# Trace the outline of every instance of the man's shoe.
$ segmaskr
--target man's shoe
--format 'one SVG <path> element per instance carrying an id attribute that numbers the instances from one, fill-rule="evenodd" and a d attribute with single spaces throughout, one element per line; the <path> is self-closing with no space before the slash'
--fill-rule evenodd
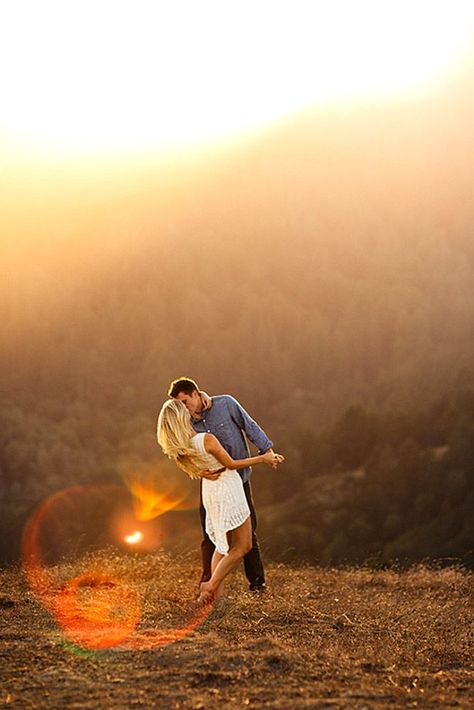
<path id="1" fill-rule="evenodd" d="M 256 583 L 252 583 L 249 587 L 250 591 L 254 592 L 258 592 L 262 593 L 266 590 L 266 586 L 265 582 L 260 582 Z"/>

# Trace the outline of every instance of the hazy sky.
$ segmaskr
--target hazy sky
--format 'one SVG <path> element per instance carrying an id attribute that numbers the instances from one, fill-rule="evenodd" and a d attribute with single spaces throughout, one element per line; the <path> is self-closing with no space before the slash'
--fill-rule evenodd
<path id="1" fill-rule="evenodd" d="M 427 152 L 438 155 L 442 138 L 450 175 L 460 173 L 452 157 L 454 133 L 458 141 L 457 119 L 466 109 L 443 97 L 444 106 L 419 110 L 423 95 L 445 96 L 447 87 L 457 82 L 464 96 L 471 94 L 473 66 L 474 8 L 473 0 L 331 0 L 254 1 L 176 0 L 172 2 L 115 0 L 18 0 L 0 4 L 0 243 L 4 265 L 11 257 L 22 271 L 48 259 L 58 247 L 76 263 L 78 246 L 93 264 L 99 259 L 100 244 L 135 241 L 138 235 L 167 230 L 183 213 L 188 194 L 201 190 L 195 211 L 231 203 L 242 188 L 269 201 L 269 181 L 263 177 L 256 188 L 253 172 L 259 163 L 281 163 L 279 137 L 271 138 L 274 124 L 295 118 L 294 130 L 283 134 L 288 155 L 299 131 L 297 115 L 314 105 L 331 115 L 332 106 L 345 118 L 333 128 L 331 119 L 305 124 L 301 151 L 317 137 L 321 146 L 317 160 L 304 160 L 305 175 L 328 181 L 327 169 L 337 165 L 338 177 L 350 174 L 349 166 L 361 159 L 359 145 L 373 147 L 359 138 L 360 117 L 354 130 L 354 110 L 367 102 L 369 115 L 377 117 L 381 130 L 399 123 L 398 105 L 413 103 L 408 122 L 422 122 L 411 138 L 413 148 L 434 130 Z M 411 150 L 406 130 L 395 139 L 405 152 L 404 169 L 409 171 Z M 218 176 L 237 157 L 238 185 Z M 261 135 L 265 146 L 260 157 L 249 158 L 248 148 Z M 379 165 L 389 165 L 395 158 L 380 155 Z M 286 189 L 293 194 L 296 189 L 289 174 Z M 387 177 L 378 171 L 377 180 L 383 186 Z M 465 156 L 464 139 L 457 152 Z M 456 126 L 444 131 L 443 121 Z"/>
<path id="2" fill-rule="evenodd" d="M 17 0 L 0 5 L 0 52 L 2 109 L 0 117 L 0 144 L 4 162 L 32 162 L 95 155 L 113 155 L 182 149 L 196 142 L 208 142 L 247 131 L 313 104 L 416 92 L 462 61 L 474 32 L 474 3 L 470 0 L 334 0 L 323 2 L 316 0 L 240 0 L 236 2 L 213 0 L 160 2 L 156 0 Z"/>

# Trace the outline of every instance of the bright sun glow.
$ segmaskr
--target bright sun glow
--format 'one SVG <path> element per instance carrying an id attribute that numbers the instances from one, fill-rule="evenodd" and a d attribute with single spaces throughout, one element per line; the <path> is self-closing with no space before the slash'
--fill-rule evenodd
<path id="1" fill-rule="evenodd" d="M 132 544 L 137 544 L 143 540 L 143 533 L 140 531 L 133 531 L 135 532 L 131 533 L 125 537 L 125 541 L 129 544 L 134 545 Z"/>
<path id="2" fill-rule="evenodd" d="M 167 0 L 16 0 L 0 6 L 0 46 L 2 111 L 0 115 L 0 147 L 9 152 L 55 154 L 113 153 L 160 150 L 212 140 L 245 131 L 312 104 L 410 91 L 434 79 L 461 57 L 468 45 L 474 24 L 473 0 L 264 0 Z"/>

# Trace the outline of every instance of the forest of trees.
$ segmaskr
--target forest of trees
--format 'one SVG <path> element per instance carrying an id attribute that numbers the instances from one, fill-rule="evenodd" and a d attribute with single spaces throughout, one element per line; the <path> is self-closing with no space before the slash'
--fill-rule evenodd
<path id="1" fill-rule="evenodd" d="M 21 239 L 5 253 L 0 316 L 2 320 L 0 428 L 0 557 L 7 562 L 17 558 L 22 526 L 34 506 L 56 490 L 81 483 L 120 481 L 119 462 L 126 457 L 146 466 L 159 458 L 155 437 L 156 416 L 172 377 L 189 374 L 209 393 L 232 392 L 269 433 L 287 457 L 284 474 L 271 480 L 266 472 L 255 476 L 255 488 L 262 514 L 262 536 L 271 555 L 287 554 L 319 562 L 455 557 L 472 562 L 474 329 L 472 160 L 464 142 L 471 133 L 473 105 L 456 102 L 456 93 L 447 98 L 431 97 L 423 103 L 355 112 L 301 117 L 223 156 L 155 176 L 153 171 L 111 184 L 93 182 L 69 192 L 67 208 L 58 201 L 53 177 L 33 209 L 23 211 L 24 229 L 38 231 L 38 240 Z M 360 470 L 331 516 L 325 516 L 318 490 L 322 477 Z M 301 485 L 306 503 L 295 495 Z"/>
<path id="2" fill-rule="evenodd" d="M 275 427 L 274 438 L 288 459 L 277 473 L 260 469 L 254 473 L 254 491 L 260 511 L 260 536 L 265 553 L 273 558 L 329 564 L 355 562 L 381 564 L 441 559 L 473 565 L 474 517 L 474 391 L 459 391 L 413 411 L 370 412 L 359 405 L 348 408 L 330 428 L 318 432 L 312 429 Z M 22 529 L 36 505 L 58 491 L 80 485 L 99 484 L 99 492 L 90 497 L 91 511 L 81 511 L 72 533 L 79 538 L 73 547 L 83 552 L 79 539 L 89 533 L 88 540 L 103 539 L 104 518 L 114 513 L 109 486 L 113 484 L 113 494 L 121 504 L 126 491 L 121 475 L 121 465 L 132 458 L 135 469 L 161 467 L 153 434 L 153 422 L 140 417 L 93 416 L 86 406 L 71 407 L 64 418 L 64 405 L 46 403 L 41 412 L 27 412 L 3 402 L 0 410 L 2 465 L 0 554 L 3 562 L 17 560 Z M 189 514 L 183 514 L 181 524 L 188 524 Z M 191 512 L 197 524 L 197 510 Z"/>
<path id="3" fill-rule="evenodd" d="M 311 431 L 295 433 L 292 443 L 299 458 L 298 475 L 289 483 L 285 476 L 265 480 L 273 505 L 265 509 L 262 524 L 267 546 L 273 555 L 325 563 L 355 563 L 386 564 L 396 562 L 403 564 L 436 559 L 473 566 L 474 518 L 474 394 L 472 390 L 453 394 L 409 412 L 393 411 L 375 414 L 359 406 L 349 407 L 332 428 L 316 436 Z"/>

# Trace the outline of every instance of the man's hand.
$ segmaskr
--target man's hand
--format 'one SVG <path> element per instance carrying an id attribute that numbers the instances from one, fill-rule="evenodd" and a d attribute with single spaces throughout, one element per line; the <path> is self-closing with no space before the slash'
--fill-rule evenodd
<path id="1" fill-rule="evenodd" d="M 264 463 L 265 463 L 275 469 L 277 468 L 279 464 L 284 463 L 285 459 L 283 455 L 276 453 L 271 449 L 263 454 L 264 459 Z"/>
<path id="2" fill-rule="evenodd" d="M 223 471 L 212 472 L 214 471 L 205 470 L 207 471 L 201 471 L 200 473 L 200 477 L 205 478 L 208 480 L 213 480 L 213 481 L 217 480 L 220 476 L 222 472 Z"/>

